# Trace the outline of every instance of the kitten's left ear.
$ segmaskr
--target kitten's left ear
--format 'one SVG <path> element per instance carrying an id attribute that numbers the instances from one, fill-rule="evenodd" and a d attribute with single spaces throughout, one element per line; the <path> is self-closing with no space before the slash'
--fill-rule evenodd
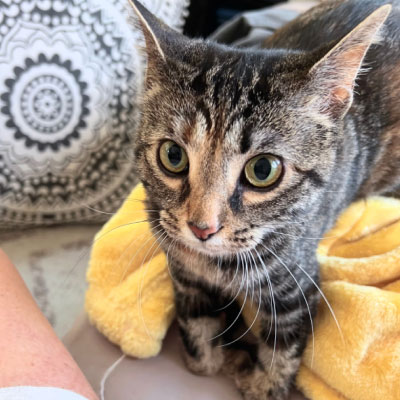
<path id="1" fill-rule="evenodd" d="M 139 1 L 135 0 L 128 0 L 138 18 L 140 25 L 142 31 L 145 38 L 147 52 L 154 52 L 152 56 L 159 57 L 165 59 L 164 51 L 162 50 L 160 42 L 158 36 L 163 34 L 163 30 L 167 27 L 144 7 Z"/>
<path id="2" fill-rule="evenodd" d="M 355 81 L 359 73 L 365 56 L 371 44 L 379 40 L 378 33 L 391 11 L 391 5 L 385 5 L 375 11 L 346 36 L 324 57 L 316 64 L 312 67 L 309 73 L 313 87 L 318 93 L 317 98 L 314 98 L 313 103 L 316 104 L 320 112 L 328 115 L 336 119 L 342 119 L 352 104 Z"/>
<path id="3" fill-rule="evenodd" d="M 144 7 L 138 0 L 128 0 L 133 9 L 137 17 L 137 21 L 144 36 L 146 45 L 145 50 L 148 59 L 147 78 L 161 68 L 161 69 L 165 68 L 165 64 L 168 53 L 178 51 L 179 45 L 183 40 L 183 36 L 165 24 Z"/>

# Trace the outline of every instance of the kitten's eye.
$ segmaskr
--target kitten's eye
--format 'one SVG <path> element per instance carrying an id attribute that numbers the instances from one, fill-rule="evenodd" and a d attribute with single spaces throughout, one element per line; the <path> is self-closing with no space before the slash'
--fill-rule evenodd
<path id="1" fill-rule="evenodd" d="M 184 149 L 172 141 L 166 141 L 161 145 L 159 153 L 161 162 L 164 167 L 170 172 L 178 174 L 186 170 L 188 166 L 188 158 Z"/>
<path id="2" fill-rule="evenodd" d="M 272 155 L 262 155 L 255 157 L 248 162 L 245 167 L 245 174 L 246 178 L 250 184 L 258 188 L 264 188 L 268 187 L 272 185 L 278 180 L 282 173 L 282 163 L 279 158 Z"/>

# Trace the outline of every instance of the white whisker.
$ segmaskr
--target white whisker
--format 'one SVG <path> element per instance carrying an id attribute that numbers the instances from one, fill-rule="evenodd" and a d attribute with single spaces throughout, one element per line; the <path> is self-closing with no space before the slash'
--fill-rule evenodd
<path id="1" fill-rule="evenodd" d="M 219 337 L 220 337 L 225 334 L 228 330 L 232 328 L 237 321 L 241 315 L 243 311 L 245 304 L 247 300 L 249 286 L 248 288 L 248 270 L 247 261 L 246 263 L 246 278 L 245 280 L 246 284 L 246 288 L 245 297 L 237 316 L 235 318 L 233 322 L 222 332 L 215 336 L 210 339 L 209 340 L 209 341 L 214 340 Z M 219 346 L 221 347 L 226 346 L 223 344 Z"/>
<path id="2" fill-rule="evenodd" d="M 148 250 L 145 256 L 139 269 L 140 273 L 141 273 L 140 277 L 139 290 L 139 309 L 140 317 L 144 326 L 146 333 L 150 339 L 154 336 L 149 332 L 149 330 L 145 321 L 145 320 L 142 308 L 142 293 L 144 278 L 148 268 L 154 256 L 156 251 L 160 248 L 160 243 L 158 243 L 158 240 L 162 237 L 164 237 L 163 241 L 167 235 L 167 233 L 165 232 L 161 234 L 160 238 L 158 238 L 155 233 L 154 235 L 157 239 Z M 147 263 L 147 268 L 143 268 L 144 263 L 148 255 L 155 244 L 157 244 L 156 248 L 154 250 L 150 259 Z M 158 231 L 161 232 L 162 230 Z"/>
<path id="3" fill-rule="evenodd" d="M 265 227 L 268 228 L 268 232 L 266 233 L 270 233 L 274 234 L 288 237 L 296 239 L 315 240 L 330 239 L 337 238 L 340 236 L 338 235 L 327 236 L 321 237 L 312 237 L 300 236 L 276 231 L 272 230 L 267 226 Z"/>
<path id="4" fill-rule="evenodd" d="M 326 297 L 322 290 L 319 286 L 309 274 L 297 263 L 294 264 L 310 279 L 310 280 L 319 292 L 321 296 L 325 302 L 334 320 L 341 337 L 342 343 L 345 344 L 345 342 L 342 330 L 334 312 L 332 307 Z"/>
<path id="5" fill-rule="evenodd" d="M 174 278 L 170 268 L 169 261 L 169 253 L 172 246 L 176 245 L 177 241 L 177 239 L 174 239 L 169 245 L 169 246 L 166 253 L 167 268 L 170 276 L 172 281 Z"/>
<path id="6" fill-rule="evenodd" d="M 126 246 L 122 253 L 120 255 L 119 260 L 118 258 L 117 263 L 118 265 L 122 258 L 129 249 L 140 239 L 147 234 L 147 232 L 143 232 L 141 235 L 137 236 L 135 236 L 129 244 L 130 245 Z M 155 227 L 154 225 L 154 229 L 156 229 L 162 225 L 159 222 Z M 143 246 L 142 245 L 136 252 L 133 257 L 138 253 Z M 158 220 L 154 220 L 153 223 L 162 221 L 159 218 Z"/>
<path id="7" fill-rule="evenodd" d="M 243 287 L 243 280 L 244 276 L 242 272 L 242 277 L 238 290 L 236 294 L 228 304 L 221 308 L 216 309 L 215 311 L 220 311 L 224 310 L 230 306 L 236 300 L 240 293 Z M 237 261 L 237 265 L 236 272 L 234 278 L 235 279 L 237 275 L 239 268 L 239 255 L 241 256 L 241 253 L 240 253 L 236 254 Z M 233 281 L 233 278 L 232 280 L 228 286 L 226 287 L 228 288 L 232 285 Z"/>
<path id="8" fill-rule="evenodd" d="M 312 335 L 312 352 L 311 367 L 313 364 L 314 358 L 315 344 L 314 327 L 313 323 L 312 314 L 306 297 L 304 292 L 301 287 L 298 281 L 289 268 L 278 256 L 277 254 L 270 249 L 264 245 L 262 245 L 264 248 L 274 256 L 287 271 L 291 276 L 294 280 L 297 285 L 298 286 L 306 305 L 308 312 L 310 320 Z"/>
<path id="9" fill-rule="evenodd" d="M 93 240 L 90 247 L 82 252 L 78 257 L 77 261 L 76 261 L 72 267 L 68 272 L 65 278 L 62 282 L 59 283 L 59 288 L 65 285 L 65 284 L 69 279 L 71 275 L 75 270 L 76 268 L 86 255 L 87 257 L 88 253 L 90 253 L 94 244 L 101 240 L 110 233 L 111 233 L 116 230 L 127 226 L 135 225 L 139 223 L 149 222 L 150 224 L 151 220 L 144 220 L 136 221 L 128 223 L 115 227 L 109 231 L 105 232 L 101 235 Z"/>
<path id="10" fill-rule="evenodd" d="M 122 212 L 122 210 L 117 211 L 113 212 L 108 212 L 100 210 L 88 205 L 84 205 L 84 207 L 94 212 L 106 215 L 110 215 L 110 216 L 114 215 L 118 213 L 121 214 Z M 151 210 L 145 209 L 142 209 L 138 210 L 131 210 L 125 214 L 132 214 L 145 211 L 146 212 L 157 212 L 160 210 Z"/>
<path id="11" fill-rule="evenodd" d="M 147 243 L 153 239 L 155 234 L 151 234 L 153 235 L 149 237 L 136 251 L 132 256 L 126 265 L 122 274 L 121 273 L 120 283 L 119 281 L 120 285 L 125 278 L 126 276 L 126 274 L 132 262 L 140 251 L 141 250 L 145 247 Z M 161 228 L 157 233 L 162 231 L 163 227 L 162 229 L 161 224 L 157 224 L 154 229 L 161 227 Z M 131 247 L 131 245 L 135 243 L 134 240 L 128 247 L 125 251 Z M 143 261 L 145 259 L 144 257 Z M 146 255 L 145 258 L 147 255 L 146 253 Z M 121 260 L 121 255 L 120 258 Z"/>
<path id="12" fill-rule="evenodd" d="M 234 281 L 235 282 L 239 269 L 239 261 L 238 254 L 234 255 L 236 256 L 236 260 L 237 260 L 235 273 L 229 284 L 227 285 L 225 289 L 229 289 L 232 285 Z"/>
<path id="13" fill-rule="evenodd" d="M 264 262 L 260 256 L 258 252 L 257 253 L 258 257 L 264 268 L 264 272 L 266 273 L 267 281 L 269 287 L 270 295 L 273 307 L 273 311 L 272 318 L 274 322 L 274 340 L 273 355 L 271 361 L 270 370 L 271 370 L 273 366 L 276 349 L 277 337 L 277 319 L 276 306 L 272 283 L 269 276 L 268 270 Z M 271 321 L 271 330 L 272 328 L 272 319 Z M 268 338 L 270 333 L 269 331 Z"/>
<path id="14" fill-rule="evenodd" d="M 232 344 L 238 341 L 244 337 L 252 328 L 256 322 L 258 318 L 261 309 L 262 299 L 261 279 L 260 278 L 259 272 L 255 263 L 254 257 L 252 256 L 256 271 L 257 271 L 258 279 L 259 291 L 258 308 L 255 316 L 251 324 L 244 333 L 234 340 L 228 343 L 224 344 L 224 346 L 227 346 Z"/>

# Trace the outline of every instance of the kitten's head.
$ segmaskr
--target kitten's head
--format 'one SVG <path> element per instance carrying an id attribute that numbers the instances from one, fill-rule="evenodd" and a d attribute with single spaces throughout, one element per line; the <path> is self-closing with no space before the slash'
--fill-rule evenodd
<path id="1" fill-rule="evenodd" d="M 321 202 L 333 175 L 341 174 L 339 165 L 342 121 L 352 103 L 354 83 L 366 52 L 388 14 L 388 8 L 380 8 L 332 49 L 321 50 L 311 54 L 278 50 L 253 51 L 235 49 L 200 40 L 191 40 L 166 27 L 135 0 L 133 4 L 138 16 L 145 36 L 148 59 L 147 78 L 143 102 L 143 117 L 138 135 L 136 153 L 138 169 L 149 199 L 150 217 L 154 218 L 154 231 L 187 248 L 212 256 L 232 255 L 256 247 L 272 232 L 285 231 L 286 227 L 303 226 L 316 203 Z"/>

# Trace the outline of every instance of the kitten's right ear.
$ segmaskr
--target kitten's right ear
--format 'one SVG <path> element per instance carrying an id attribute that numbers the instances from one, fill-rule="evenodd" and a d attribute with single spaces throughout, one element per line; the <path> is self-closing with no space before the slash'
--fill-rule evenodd
<path id="1" fill-rule="evenodd" d="M 312 83 L 313 87 L 318 94 L 315 98 L 315 103 L 321 113 L 330 115 L 335 118 L 342 118 L 348 110 L 352 103 L 354 86 L 363 64 L 364 58 L 368 50 L 373 43 L 379 42 L 379 32 L 391 11 L 391 5 L 386 5 L 379 8 L 369 16 L 346 36 L 316 64 L 312 68 L 309 74 L 312 79 Z"/>

